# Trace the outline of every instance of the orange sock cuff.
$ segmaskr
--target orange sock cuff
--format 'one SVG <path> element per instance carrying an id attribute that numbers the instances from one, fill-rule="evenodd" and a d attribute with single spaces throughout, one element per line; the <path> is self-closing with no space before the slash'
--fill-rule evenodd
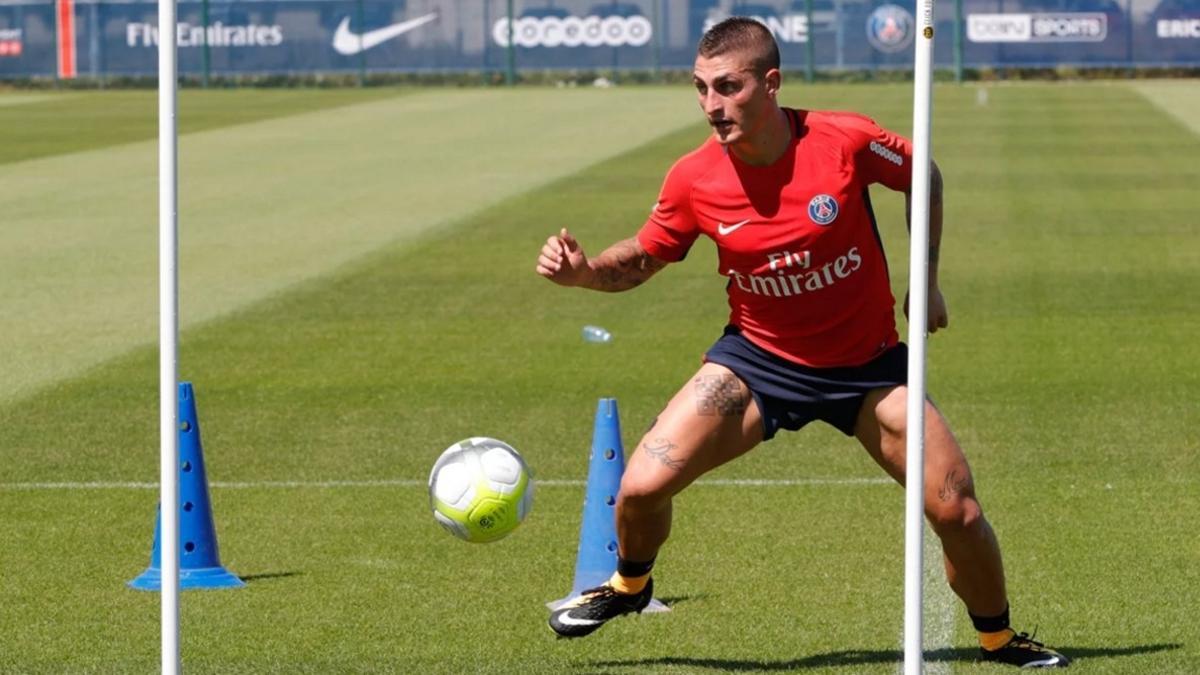
<path id="1" fill-rule="evenodd" d="M 641 592 L 647 584 L 650 577 L 649 573 L 636 577 L 627 577 L 622 575 L 618 572 L 614 572 L 609 581 L 610 585 L 619 593 L 632 595 Z"/>
<path id="2" fill-rule="evenodd" d="M 983 649 L 989 651 L 994 651 L 1003 647 L 1011 640 L 1015 633 L 1011 628 L 1007 628 L 996 632 L 978 632 L 979 642 Z"/>

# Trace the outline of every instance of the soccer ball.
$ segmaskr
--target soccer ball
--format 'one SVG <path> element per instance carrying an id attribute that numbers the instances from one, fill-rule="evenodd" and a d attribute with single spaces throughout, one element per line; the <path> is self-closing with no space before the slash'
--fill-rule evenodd
<path id="1" fill-rule="evenodd" d="M 531 509 L 534 486 L 528 467 L 518 452 L 506 443 L 487 437 L 472 437 L 448 447 L 434 464 L 429 480 L 430 505 L 435 519 L 452 534 L 469 542 L 482 543 L 495 541 L 507 535 L 519 525 Z"/>

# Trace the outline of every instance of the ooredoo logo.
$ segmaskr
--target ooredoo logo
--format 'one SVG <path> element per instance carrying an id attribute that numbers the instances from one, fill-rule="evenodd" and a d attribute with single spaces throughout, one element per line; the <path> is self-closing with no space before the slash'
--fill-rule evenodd
<path id="1" fill-rule="evenodd" d="M 603 17 L 592 15 L 584 17 L 522 17 L 511 22 L 512 41 L 516 46 L 529 48 L 540 47 L 598 47 L 643 46 L 649 43 L 653 34 L 652 24 L 646 17 L 638 15 L 628 17 L 614 16 Z M 502 18 L 493 25 L 493 39 L 497 45 L 507 47 L 509 43 L 509 18 Z"/>

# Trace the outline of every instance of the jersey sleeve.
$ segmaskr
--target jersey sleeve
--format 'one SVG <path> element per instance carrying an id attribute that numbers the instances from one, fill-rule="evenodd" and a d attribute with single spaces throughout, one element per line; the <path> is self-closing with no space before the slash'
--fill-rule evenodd
<path id="1" fill-rule="evenodd" d="M 912 179 L 912 144 L 910 140 L 883 128 L 865 116 L 849 114 L 844 117 L 842 126 L 849 136 L 852 160 L 860 178 L 865 185 L 880 183 L 893 190 L 904 192 L 910 191 Z"/>
<path id="2" fill-rule="evenodd" d="M 692 181 L 688 171 L 683 168 L 682 163 L 677 163 L 668 173 L 656 202 L 647 220 L 638 233 L 637 238 L 643 249 L 649 254 L 661 260 L 676 262 L 683 259 L 699 234 L 699 229 L 691 204 Z"/>

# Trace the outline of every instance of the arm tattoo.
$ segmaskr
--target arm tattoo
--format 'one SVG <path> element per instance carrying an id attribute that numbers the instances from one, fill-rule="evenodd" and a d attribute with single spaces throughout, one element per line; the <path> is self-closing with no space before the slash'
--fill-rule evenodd
<path id="1" fill-rule="evenodd" d="M 940 247 L 937 245 L 930 245 L 928 251 L 928 261 L 930 264 L 934 264 L 938 263 L 939 259 Z"/>
<path id="2" fill-rule="evenodd" d="M 955 496 L 961 493 L 967 487 L 969 480 L 968 476 L 959 476 L 957 469 L 951 469 L 946 476 L 943 485 L 939 490 L 938 495 L 939 499 L 944 502 L 949 501 Z"/>
<path id="3" fill-rule="evenodd" d="M 670 456 L 669 451 L 678 447 L 668 439 L 660 437 L 648 442 L 644 442 L 642 447 L 647 454 L 661 462 L 665 466 L 676 471 L 681 470 L 684 466 L 684 461 Z"/>
<path id="4" fill-rule="evenodd" d="M 697 414 L 707 416 L 736 416 L 744 414 L 748 405 L 748 396 L 739 379 L 730 373 L 720 375 L 708 375 L 697 377 L 695 383 Z"/>
<path id="5" fill-rule="evenodd" d="M 644 250 L 635 237 L 614 244 L 594 259 L 591 264 L 595 272 L 593 289 L 612 292 L 631 289 L 641 284 L 662 268 L 666 266 L 667 262 L 653 257 Z"/>

